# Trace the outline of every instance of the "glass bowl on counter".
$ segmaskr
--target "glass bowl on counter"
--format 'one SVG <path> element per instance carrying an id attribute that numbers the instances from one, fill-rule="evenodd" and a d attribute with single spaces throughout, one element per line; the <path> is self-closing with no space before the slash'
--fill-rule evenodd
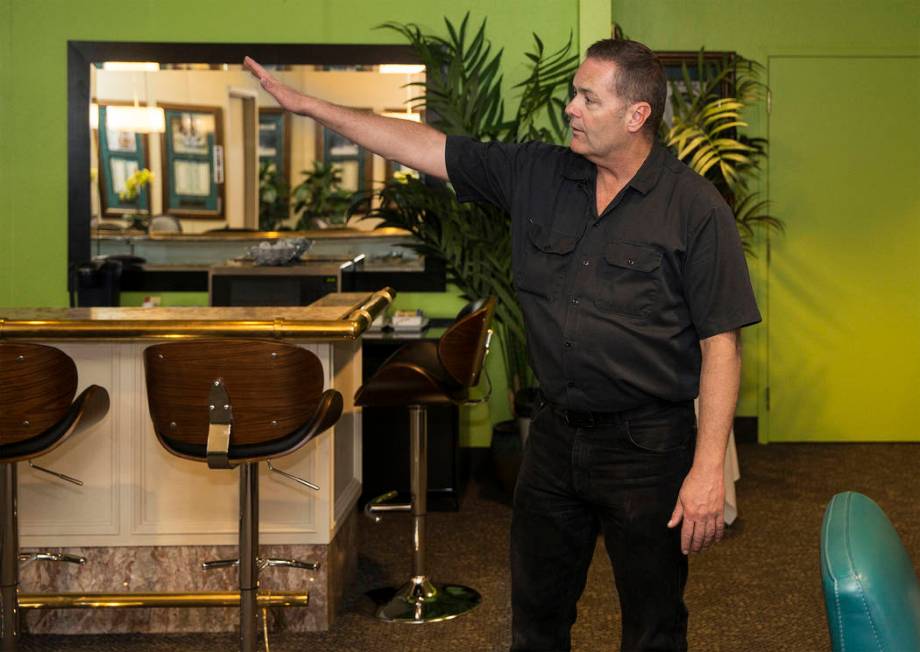
<path id="1" fill-rule="evenodd" d="M 305 253 L 309 250 L 314 241 L 304 238 L 287 238 L 273 241 L 263 241 L 259 245 L 248 248 L 247 255 L 258 265 L 276 266 L 293 264 Z"/>

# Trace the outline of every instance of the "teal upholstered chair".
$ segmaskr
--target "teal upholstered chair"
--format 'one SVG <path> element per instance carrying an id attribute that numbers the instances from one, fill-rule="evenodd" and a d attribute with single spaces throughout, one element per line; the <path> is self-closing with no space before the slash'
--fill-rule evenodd
<path id="1" fill-rule="evenodd" d="M 866 496 L 851 491 L 834 495 L 825 512 L 821 540 L 821 566 L 824 595 L 833 652 L 861 651 L 898 652 L 920 649 L 920 585 L 910 558 L 893 526 L 879 506 Z"/>

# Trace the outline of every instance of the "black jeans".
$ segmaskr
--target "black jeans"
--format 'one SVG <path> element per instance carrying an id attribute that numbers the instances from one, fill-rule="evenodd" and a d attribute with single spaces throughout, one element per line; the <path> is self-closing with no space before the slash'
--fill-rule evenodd
<path id="1" fill-rule="evenodd" d="M 683 599 L 688 563 L 680 548 L 680 527 L 669 530 L 667 526 L 683 480 L 691 467 L 696 433 L 696 421 L 692 401 L 650 405 L 616 414 L 612 423 L 591 428 L 570 426 L 559 411 L 546 404 L 533 419 L 516 488 L 511 536 L 513 634 L 512 651 L 563 651 L 571 649 L 570 630 L 576 619 L 576 604 L 583 590 L 599 532 L 603 533 L 619 596 L 622 619 L 622 651 L 686 650 L 687 612 Z"/>

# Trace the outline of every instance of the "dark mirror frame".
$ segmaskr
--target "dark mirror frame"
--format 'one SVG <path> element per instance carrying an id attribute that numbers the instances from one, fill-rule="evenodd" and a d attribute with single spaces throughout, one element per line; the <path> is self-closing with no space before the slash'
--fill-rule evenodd
<path id="1" fill-rule="evenodd" d="M 416 64 L 420 62 L 409 45 L 356 45 L 237 43 L 230 44 L 96 41 L 68 41 L 67 58 L 68 88 L 68 269 L 91 259 L 90 138 L 89 114 L 90 94 L 90 64 L 104 61 L 155 61 L 161 63 L 195 63 L 218 64 L 240 62 L 247 55 L 266 65 L 372 65 L 386 63 Z M 68 272 L 68 289 L 72 290 L 72 275 Z"/>

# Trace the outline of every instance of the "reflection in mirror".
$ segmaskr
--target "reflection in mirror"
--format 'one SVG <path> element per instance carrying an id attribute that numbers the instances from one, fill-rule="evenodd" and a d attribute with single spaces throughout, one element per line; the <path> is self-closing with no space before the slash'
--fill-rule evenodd
<path id="1" fill-rule="evenodd" d="M 240 64 L 172 64 L 107 62 L 90 64 L 91 126 L 91 214 L 96 233 L 138 233 L 148 229 L 195 234 L 218 230 L 306 230 L 344 224 L 345 211 L 361 192 L 377 187 L 393 175 L 415 173 L 393 162 L 384 161 L 304 117 L 287 115 Z M 424 80 L 423 66 L 358 65 L 354 66 L 283 65 L 270 68 L 286 84 L 335 103 L 417 121 L 422 117 L 411 111 L 409 100 L 419 93 L 410 85 Z M 372 229 L 372 220 L 354 221 L 348 225 Z"/>

